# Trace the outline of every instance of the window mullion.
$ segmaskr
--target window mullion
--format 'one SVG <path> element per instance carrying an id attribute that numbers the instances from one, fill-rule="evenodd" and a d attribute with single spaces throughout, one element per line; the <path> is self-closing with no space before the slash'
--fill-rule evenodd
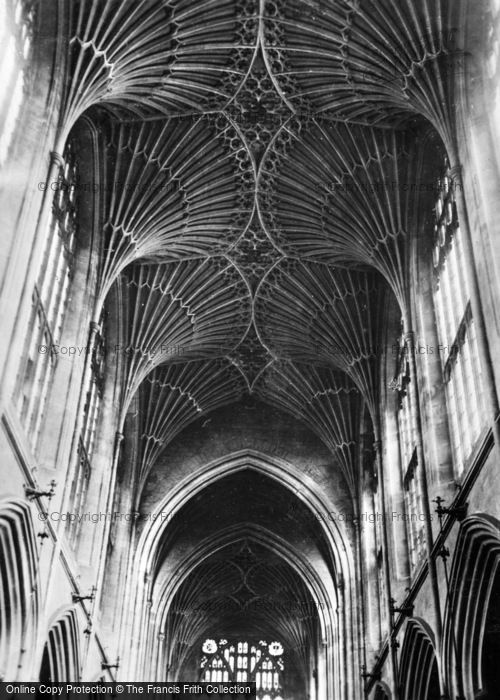
<path id="1" fill-rule="evenodd" d="M 465 322 L 466 326 L 464 330 L 465 336 L 459 352 L 461 353 L 463 360 L 463 366 L 464 382 L 466 389 L 466 395 L 468 397 L 468 407 L 473 409 L 468 411 L 470 419 L 467 423 L 469 424 L 469 430 L 472 444 L 478 436 L 479 432 L 478 397 L 477 394 L 477 385 L 474 380 L 471 356 L 471 349 L 468 336 L 469 330 L 466 319 Z"/>

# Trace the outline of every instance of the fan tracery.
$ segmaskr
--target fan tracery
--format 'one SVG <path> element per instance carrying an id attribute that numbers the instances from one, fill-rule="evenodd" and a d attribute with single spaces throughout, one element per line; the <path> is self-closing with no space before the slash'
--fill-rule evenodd
<path id="1" fill-rule="evenodd" d="M 342 266 L 372 266 L 383 275 L 391 287 L 403 311 L 407 308 L 408 262 L 408 245 L 410 236 L 416 228 L 418 210 L 430 211 L 435 183 L 416 178 L 419 171 L 417 154 L 411 132 L 398 133 L 392 130 L 370 128 L 310 119 L 306 129 L 291 123 L 285 127 L 286 146 L 269 154 L 263 163 L 261 177 L 267 186 L 259 187 L 262 217 L 273 240 L 286 254 Z"/>
<path id="2" fill-rule="evenodd" d="M 340 0 L 334 3 L 327 0 L 292 0 L 284 5 L 284 16 L 275 20 L 282 28 L 284 40 L 277 46 L 285 65 L 273 64 L 277 79 L 293 87 L 291 101 L 301 111 L 329 113 L 343 120 L 398 125 L 412 113 L 423 115 L 431 122 L 448 146 L 453 145 L 453 73 L 460 63 L 462 54 L 457 48 L 460 4 L 452 0 L 426 0 L 416 3 L 411 0 Z"/>
<path id="3" fill-rule="evenodd" d="M 317 368 L 302 364 L 276 360 L 261 376 L 256 387 L 256 394 L 269 403 L 290 412 L 298 418 L 306 422 L 322 439 L 336 457 L 352 493 L 356 491 L 356 457 L 355 448 L 358 442 L 360 399 L 360 392 L 344 373 L 325 368 Z"/>
<path id="4" fill-rule="evenodd" d="M 151 260 L 172 260 L 222 254 L 243 230 L 253 209 L 254 179 L 250 159 L 235 129 L 222 117 L 206 118 L 176 119 L 140 124 L 121 124 L 114 127 L 107 147 L 108 159 L 108 180 L 106 184 L 105 221 L 104 229 L 106 252 L 102 273 L 102 293 L 106 293 L 115 278 L 128 264 L 140 258 Z"/>
<path id="5" fill-rule="evenodd" d="M 255 161 L 259 163 L 263 153 L 273 135 L 290 115 L 289 107 L 275 85 L 267 67 L 262 47 L 259 45 L 252 63 L 251 69 L 227 110 L 230 117 L 239 124 Z"/>
<path id="6" fill-rule="evenodd" d="M 263 345 L 257 333 L 254 322 L 252 324 L 247 333 L 242 341 L 235 350 L 228 355 L 229 360 L 240 370 L 246 381 L 248 390 L 252 391 L 256 381 L 265 368 L 272 360 L 272 356 L 269 352 Z"/>
<path id="7" fill-rule="evenodd" d="M 220 109 L 233 96 L 235 88 L 244 76 L 256 43 L 256 23 L 251 21 L 254 11 L 252 2 L 200 0 L 194 4 L 188 0 L 78 0 L 69 4 L 68 80 L 62 123 L 68 130 L 84 111 L 100 103 L 142 117 L 156 112 L 166 116 Z"/>
<path id="8" fill-rule="evenodd" d="M 191 422 L 215 409 L 238 400 L 244 394 L 246 387 L 241 373 L 225 359 L 209 361 L 178 362 L 154 368 L 142 383 L 139 390 L 138 412 L 140 419 L 140 444 L 141 453 L 139 461 L 138 480 L 141 487 L 149 472 L 164 447 L 185 427 Z"/>
<path id="9" fill-rule="evenodd" d="M 157 366 L 181 358 L 186 361 L 221 357 L 237 345 L 247 328 L 250 311 L 250 300 L 248 288 L 234 266 L 226 258 L 211 258 L 202 260 L 158 265 L 133 265 L 129 274 L 122 275 L 122 286 L 124 294 L 128 294 L 129 321 L 126 327 L 127 335 L 125 347 L 118 349 L 125 357 L 126 390 L 123 402 L 125 410 L 143 380 Z"/>
<path id="10" fill-rule="evenodd" d="M 272 265 L 282 256 L 268 236 L 258 220 L 258 217 L 254 216 L 251 224 L 230 250 L 228 255 L 235 263 L 244 275 L 249 283 L 253 294 L 255 294 L 258 285 Z"/>
<path id="11" fill-rule="evenodd" d="M 255 304 L 256 321 L 264 344 L 278 357 L 319 366 L 336 368 L 349 375 L 369 406 L 374 418 L 377 404 L 376 389 L 377 366 L 380 349 L 377 335 L 379 327 L 378 318 L 383 307 L 384 286 L 375 274 L 337 269 L 324 265 L 285 260 L 278 263 L 271 271 L 261 285 Z"/>
<path id="12" fill-rule="evenodd" d="M 422 187 L 422 148 L 414 146 L 424 123 L 431 123 L 449 148 L 453 146 L 453 77 L 460 55 L 457 19 L 461 2 L 445 0 L 261 0 L 124 0 L 77 0 L 68 9 L 68 60 L 62 126 L 67 132 L 82 113 L 105 127 L 107 160 L 102 185 L 104 259 L 100 273 L 99 304 L 117 283 L 127 308 L 128 326 L 123 365 L 128 387 L 122 403 L 125 411 L 139 388 L 143 442 L 140 472 L 147 473 L 165 444 L 200 413 L 250 393 L 307 420 L 335 453 L 354 488 L 352 412 L 365 400 L 375 422 L 377 418 L 376 377 L 381 356 L 376 330 L 387 288 L 391 289 L 404 315 L 408 313 L 409 251 L 421 213 L 432 211 L 435 177 Z M 162 346 L 182 348 L 182 354 L 156 352 Z"/>

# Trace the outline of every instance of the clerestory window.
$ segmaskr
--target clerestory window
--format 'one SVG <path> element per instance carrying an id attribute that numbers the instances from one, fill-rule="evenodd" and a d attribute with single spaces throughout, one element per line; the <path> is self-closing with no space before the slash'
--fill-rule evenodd
<path id="1" fill-rule="evenodd" d="M 421 563 L 425 555 L 425 520 L 423 510 L 422 492 L 418 468 L 414 417 L 412 413 L 412 405 L 414 386 L 414 380 L 411 376 L 409 353 L 416 351 L 411 342 L 406 341 L 402 334 L 400 341 L 396 377 L 394 387 L 397 393 L 397 417 L 405 506 L 405 520 L 407 527 L 410 565 L 413 571 Z"/>
<path id="2" fill-rule="evenodd" d="M 57 361 L 62 328 L 74 269 L 77 234 L 77 206 L 75 185 L 78 173 L 76 151 L 73 143 L 69 142 L 65 149 L 54 192 L 51 215 L 46 234 L 43 256 L 39 274 L 33 290 L 31 314 L 26 342 L 26 360 L 20 371 L 16 397 L 19 414 L 35 450 L 37 445 L 46 404 Z"/>
<path id="3" fill-rule="evenodd" d="M 434 242 L 433 258 L 434 270 L 434 295 L 440 355 L 447 400 L 454 464 L 456 475 L 460 476 L 484 425 L 484 401 L 483 378 L 478 349 L 475 323 L 471 308 L 471 283 L 458 218 L 455 198 L 456 188 L 447 162 L 438 183 L 438 194 L 435 205 Z"/>
<path id="4" fill-rule="evenodd" d="M 89 359 L 90 363 L 88 374 L 88 382 L 86 390 L 82 425 L 78 441 L 77 454 L 77 461 L 71 497 L 72 507 L 76 513 L 83 512 L 92 469 L 92 460 L 95 449 L 98 425 L 101 411 L 105 374 L 105 338 L 104 317 L 103 313 L 98 327 L 91 331 L 89 345 Z M 72 532 L 73 545 L 78 535 L 80 527 L 77 521 L 69 522 L 69 526 Z"/>
<path id="5" fill-rule="evenodd" d="M 7 157 L 21 108 L 25 91 L 26 77 L 27 70 L 32 51 L 33 35 L 35 16 L 35 0 L 3 0 L 0 4 L 0 74 L 2 78 L 0 84 L 0 168 L 4 163 Z"/>

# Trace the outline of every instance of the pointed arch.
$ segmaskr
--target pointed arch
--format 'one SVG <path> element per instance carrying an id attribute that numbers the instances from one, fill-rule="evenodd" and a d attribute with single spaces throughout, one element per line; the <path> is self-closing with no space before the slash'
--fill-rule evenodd
<path id="1" fill-rule="evenodd" d="M 390 700 L 391 697 L 389 687 L 384 683 L 380 682 L 377 683 L 373 697 L 373 700 Z"/>
<path id="2" fill-rule="evenodd" d="M 0 501 L 0 671 L 4 678 L 11 680 L 17 679 L 23 666 L 23 658 L 30 658 L 28 653 L 36 638 L 36 624 L 38 608 L 37 563 L 37 549 L 29 504 L 19 500 Z"/>
<path id="3" fill-rule="evenodd" d="M 497 687 L 492 687 L 498 663 L 498 632 L 500 621 L 498 612 L 500 596 L 500 522 L 493 517 L 479 514 L 468 518 L 461 525 L 452 565 L 450 579 L 450 593 L 445 620 L 444 650 L 447 669 L 456 669 L 458 681 L 463 687 L 457 690 L 463 694 L 472 697 L 492 698 L 497 695 Z"/>
<path id="4" fill-rule="evenodd" d="M 75 611 L 71 609 L 61 615 L 50 629 L 43 653 L 39 681 L 44 682 L 71 682 L 80 680 L 80 658 L 78 624 Z"/>
<path id="5" fill-rule="evenodd" d="M 423 621 L 411 620 L 407 625 L 401 656 L 400 681 L 401 696 L 402 700 L 437 700 L 441 697 L 440 690 L 438 664 L 432 632 L 427 627 Z"/>
<path id="6" fill-rule="evenodd" d="M 345 641 L 356 628 L 356 610 L 350 581 L 354 584 L 353 563 L 348 550 L 343 543 L 346 536 L 345 523 L 329 521 L 323 498 L 307 477 L 292 465 L 251 450 L 244 450 L 206 464 L 204 469 L 186 479 L 157 507 L 159 511 L 170 513 L 169 522 L 186 502 L 192 499 L 210 484 L 239 471 L 249 469 L 278 481 L 293 492 L 310 510 L 312 516 L 322 524 L 326 550 L 331 558 L 334 586 L 339 592 L 339 600 L 333 601 L 324 581 L 318 579 L 303 561 L 296 561 L 296 571 L 308 584 L 313 597 L 318 603 L 322 633 L 320 655 L 324 674 L 321 681 L 322 693 L 342 682 L 340 674 L 342 646 L 351 643 Z M 166 604 L 175 592 L 172 587 L 181 582 L 182 574 L 179 566 L 174 580 L 168 581 L 169 590 L 162 590 L 161 602 L 157 597 L 151 597 L 155 564 L 159 543 L 166 526 L 153 516 L 150 526 L 143 532 L 139 541 L 134 561 L 130 562 L 127 602 L 124 608 L 134 621 L 128 639 L 138 635 L 147 636 L 153 650 L 148 652 L 148 657 L 155 663 L 165 643 L 163 631 L 165 627 Z M 294 551 L 274 537 L 269 541 L 264 537 L 263 542 L 281 554 L 286 561 L 294 561 Z M 145 660 L 136 656 L 134 649 L 128 649 L 127 663 L 143 673 Z M 322 657 L 324 650 L 334 639 L 339 653 Z M 356 688 L 357 677 L 351 676 L 348 668 L 345 680 L 346 685 Z M 195 566 L 200 560 L 200 552 L 196 551 L 186 566 Z M 242 532 L 233 533 L 235 539 L 241 539 Z M 157 613 L 152 623 L 153 602 Z M 148 613 L 144 616 L 144 604 L 146 600 Z"/>

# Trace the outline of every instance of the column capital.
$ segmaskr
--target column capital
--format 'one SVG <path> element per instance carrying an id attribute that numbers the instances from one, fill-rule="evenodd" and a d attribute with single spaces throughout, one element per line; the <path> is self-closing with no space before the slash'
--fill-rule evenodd
<path id="1" fill-rule="evenodd" d="M 124 439 L 124 434 L 118 431 L 115 433 L 115 437 L 114 450 L 115 458 L 118 458 L 120 454 L 121 448 L 122 443 Z"/>
<path id="2" fill-rule="evenodd" d="M 450 167 L 450 175 L 455 183 L 459 182 L 460 184 L 462 180 L 463 169 L 462 164 L 458 163 L 451 166 Z"/>
<path id="3" fill-rule="evenodd" d="M 65 165 L 65 160 L 61 154 L 56 151 L 50 151 L 50 161 L 51 165 L 56 165 L 59 167 L 64 167 Z"/>
<path id="4" fill-rule="evenodd" d="M 413 330 L 409 330 L 404 333 L 404 337 L 405 343 L 408 343 L 413 344 L 415 340 L 415 333 Z"/>

